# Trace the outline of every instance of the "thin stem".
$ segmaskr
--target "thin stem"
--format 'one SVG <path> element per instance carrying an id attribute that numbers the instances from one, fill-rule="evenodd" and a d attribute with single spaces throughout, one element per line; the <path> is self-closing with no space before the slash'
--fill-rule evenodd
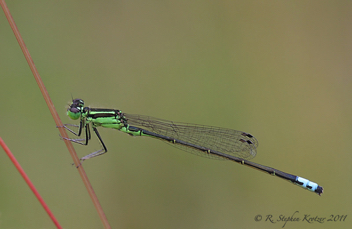
<path id="1" fill-rule="evenodd" d="M 0 0 L 0 4 L 14 33 L 17 40 L 27 61 L 37 83 L 40 89 L 50 111 L 57 126 L 61 127 L 63 125 L 55 108 L 53 104 L 41 78 L 36 68 L 33 60 L 24 42 L 16 25 L 4 0 Z M 67 147 L 83 181 L 97 211 L 102 221 L 105 228 L 111 228 L 108 222 L 104 212 L 94 191 L 85 172 L 75 151 L 71 142 L 67 140 L 64 140 Z M 68 139 L 69 138 L 64 128 L 58 128 L 62 137 L 65 139 Z"/>
<path id="2" fill-rule="evenodd" d="M 62 229 L 61 225 L 59 223 L 50 209 L 35 187 L 15 157 L 0 136 L 0 144 L 10 159 L 25 181 L 43 207 L 58 229 Z"/>

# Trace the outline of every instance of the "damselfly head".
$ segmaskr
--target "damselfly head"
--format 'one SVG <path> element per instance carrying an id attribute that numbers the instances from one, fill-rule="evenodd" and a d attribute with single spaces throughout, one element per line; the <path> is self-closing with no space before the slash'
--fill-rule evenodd
<path id="1" fill-rule="evenodd" d="M 74 120 L 78 119 L 81 115 L 84 105 L 84 101 L 81 99 L 74 99 L 69 107 L 67 111 L 67 115 L 72 119 Z"/>

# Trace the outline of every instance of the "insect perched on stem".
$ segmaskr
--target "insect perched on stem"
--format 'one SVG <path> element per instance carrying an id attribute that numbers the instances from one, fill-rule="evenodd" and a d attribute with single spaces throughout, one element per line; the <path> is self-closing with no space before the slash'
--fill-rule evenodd
<path id="1" fill-rule="evenodd" d="M 256 149 L 258 146 L 258 142 L 255 137 L 248 133 L 231 129 L 202 125 L 183 123 L 170 121 L 142 115 L 128 114 L 116 109 L 108 109 L 84 107 L 84 101 L 81 99 L 74 99 L 67 111 L 68 116 L 74 120 L 80 119 L 80 125 L 65 124 L 64 127 L 77 136 L 81 136 L 83 128 L 85 133 L 85 139 L 64 139 L 83 145 L 88 145 L 88 142 L 91 138 L 90 125 L 102 145 L 102 149 L 89 154 L 81 158 L 82 161 L 107 153 L 107 149 L 96 127 L 114 128 L 133 136 L 147 136 L 161 140 L 182 150 L 210 158 L 219 159 L 225 159 L 239 163 L 272 175 L 274 175 L 291 182 L 306 189 L 321 195 L 323 191 L 323 187 L 304 178 L 283 172 L 279 170 L 248 161 L 256 156 Z M 68 126 L 78 127 L 78 132 L 71 130 Z"/>

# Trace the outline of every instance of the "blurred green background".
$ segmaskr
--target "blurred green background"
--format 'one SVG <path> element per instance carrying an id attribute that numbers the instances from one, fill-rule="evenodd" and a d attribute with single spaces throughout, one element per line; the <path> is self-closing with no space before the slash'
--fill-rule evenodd
<path id="1" fill-rule="evenodd" d="M 117 108 L 127 113 L 137 113 L 170 120 L 226 127 L 252 133 L 259 141 L 258 155 L 252 161 L 304 177 L 325 187 L 322 197 L 282 180 L 234 163 L 208 159 L 188 154 L 157 140 L 134 137 L 109 129 L 99 129 L 109 151 L 106 155 L 85 162 L 84 167 L 113 228 L 283 228 L 284 222 L 271 223 L 265 220 L 268 214 L 276 220 L 282 215 L 287 217 L 294 214 L 302 220 L 305 214 L 327 218 L 324 223 L 288 222 L 284 228 L 347 228 L 352 226 L 351 204 L 352 114 L 351 100 L 352 72 L 352 5 L 351 1 L 75 1 L 8 1 L 8 6 L 32 56 L 63 123 L 75 123 L 66 116 L 66 109 L 72 98 L 81 98 L 91 107 Z M 0 86 L 1 106 L 0 135 L 8 145 L 64 228 L 103 228 L 100 220 L 63 142 L 4 14 L 0 12 Z M 0 152 L 0 228 L 55 228 L 50 220 L 5 154 Z M 87 147 L 74 145 L 80 157 L 100 148 L 99 142 L 94 138 Z M 326 222 L 332 215 L 348 215 L 345 222 Z M 264 218 L 259 222 L 254 221 L 258 214 Z"/>

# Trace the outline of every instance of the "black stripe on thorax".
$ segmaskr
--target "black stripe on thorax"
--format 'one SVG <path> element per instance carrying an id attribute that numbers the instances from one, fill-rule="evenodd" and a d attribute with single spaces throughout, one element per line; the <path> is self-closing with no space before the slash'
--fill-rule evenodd
<path id="1" fill-rule="evenodd" d="M 113 109 L 93 108 L 88 108 L 88 112 L 87 117 L 96 118 L 109 117 L 113 117 L 117 118 L 120 117 L 122 111 Z"/>

